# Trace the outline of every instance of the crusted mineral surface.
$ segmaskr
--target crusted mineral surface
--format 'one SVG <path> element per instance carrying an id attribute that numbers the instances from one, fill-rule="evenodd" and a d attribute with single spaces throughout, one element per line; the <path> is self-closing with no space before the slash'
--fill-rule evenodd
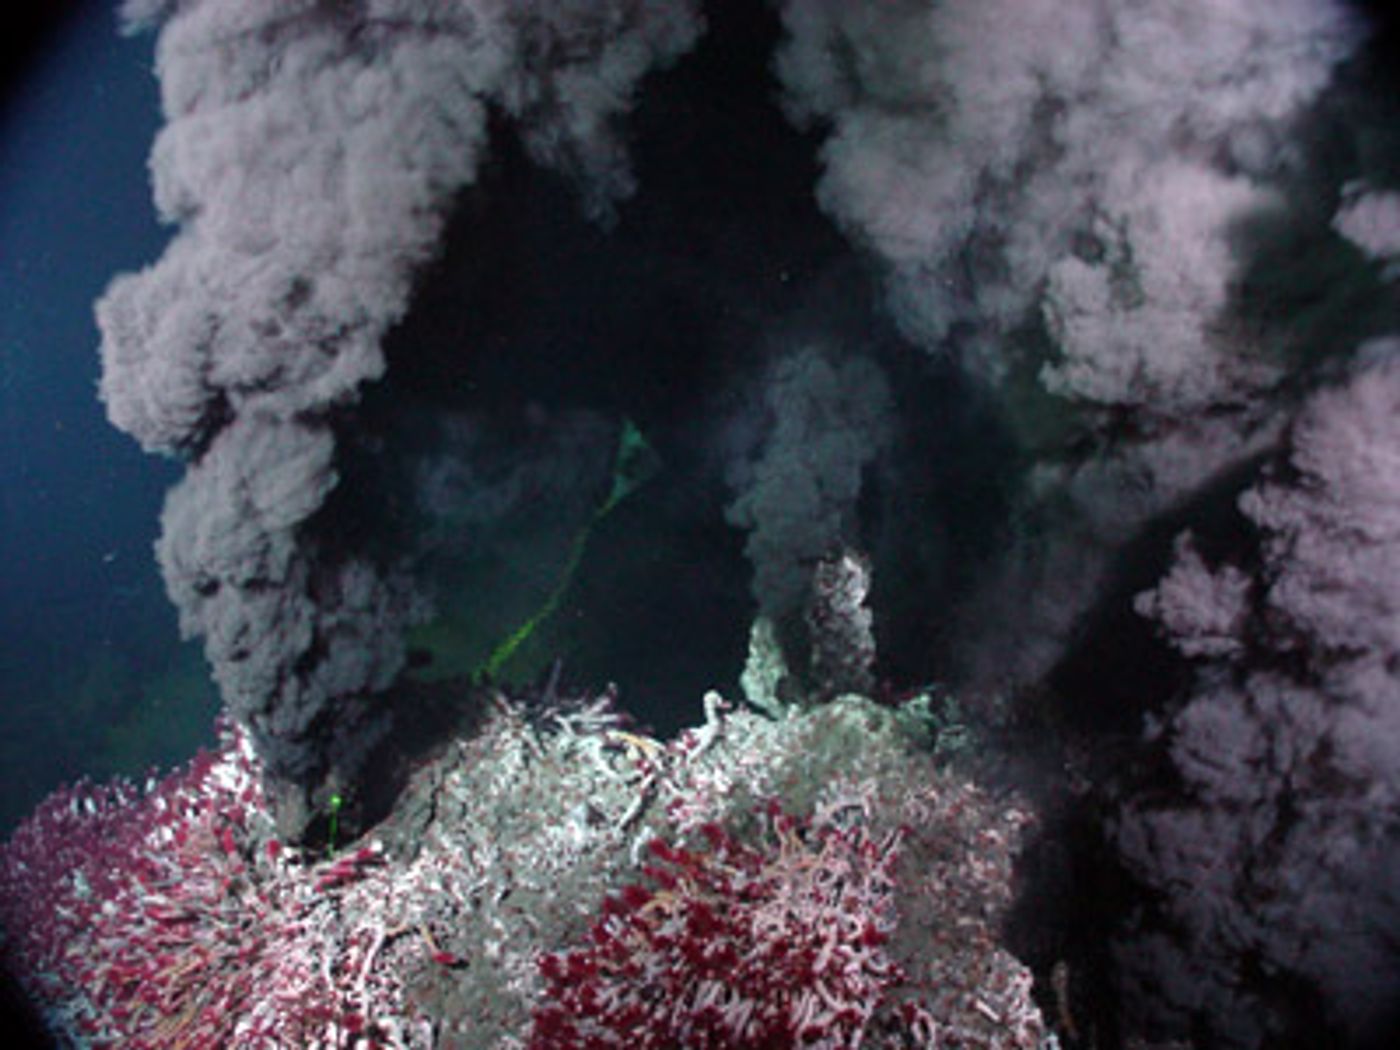
<path id="1" fill-rule="evenodd" d="M 223 750 L 164 780 L 85 801 L 94 788 L 42 807 L 1 851 L 7 958 L 69 1046 L 177 1046 L 197 1035 L 241 1046 L 522 1048 L 567 1045 L 576 1020 L 597 1046 L 620 1045 L 605 1023 L 617 1016 L 677 1045 L 706 1045 L 689 1025 L 718 1025 L 735 1047 L 765 1017 L 765 1045 L 1038 1047 L 1050 1038 L 1031 997 L 1031 973 L 999 945 L 998 924 L 1011 898 L 1012 862 L 1031 815 L 1016 798 L 987 792 L 935 755 L 913 715 L 850 694 L 818 707 L 788 706 L 774 718 L 707 693 L 698 725 L 665 742 L 631 729 L 610 696 L 522 703 L 488 690 L 477 694 L 473 726 L 417 771 L 389 817 L 362 840 L 321 859 L 277 845 L 244 740 L 230 732 Z M 801 982 L 764 991 L 686 974 L 687 960 L 727 958 L 739 974 L 767 944 L 783 944 Z M 76 854 L 39 871 L 45 832 L 77 824 L 85 841 L 99 841 L 106 828 L 125 828 L 119 849 Z M 569 962 L 590 972 L 616 1009 L 558 995 Z M 625 1012 L 629 995 L 646 1008 Z"/>

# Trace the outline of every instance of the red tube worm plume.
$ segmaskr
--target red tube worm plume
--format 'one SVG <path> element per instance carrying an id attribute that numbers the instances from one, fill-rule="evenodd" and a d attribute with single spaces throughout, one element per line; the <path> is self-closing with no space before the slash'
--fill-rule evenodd
<path id="1" fill-rule="evenodd" d="M 53 793 L 0 848 L 0 961 L 20 979 L 56 1035 L 75 1045 L 148 1049 L 183 1047 L 308 1045 L 316 1033 L 353 1028 L 356 1017 L 343 987 L 328 987 L 325 973 L 350 969 L 317 964 L 320 903 L 377 859 L 361 851 L 330 866 L 316 892 L 303 892 L 311 877 L 283 864 L 273 840 L 258 844 L 254 818 L 267 809 L 250 746 L 241 731 L 225 727 L 219 750 L 201 753 L 183 769 L 140 787 L 124 780 L 102 786 L 84 782 Z M 360 945 L 348 944 L 342 953 L 359 957 Z"/>
<path id="2" fill-rule="evenodd" d="M 528 1050 L 667 1050 L 681 1045 L 696 1050 L 774 1050 L 785 1047 L 856 1047 L 872 1017 L 904 975 L 883 948 L 895 924 L 892 873 L 900 836 L 874 841 L 863 829 L 809 828 L 776 811 L 758 848 L 740 844 L 715 824 L 702 827 L 709 848 L 702 851 L 651 842 L 652 863 L 643 868 L 649 885 L 628 885 L 606 898 L 586 946 L 540 957 L 539 968 L 545 983 L 544 1004 L 535 1010 Z"/>
<path id="3" fill-rule="evenodd" d="M 266 947 L 253 910 L 242 906 L 250 863 L 249 816 L 264 804 L 244 737 L 227 729 L 217 752 L 202 752 L 184 768 L 143 788 L 127 781 L 67 786 L 47 798 L 0 849 L 0 920 L 5 927 L 4 962 L 21 979 L 54 1028 L 89 1045 L 167 1046 L 179 1038 L 223 1036 L 245 1000 L 255 971 L 252 959 Z"/>

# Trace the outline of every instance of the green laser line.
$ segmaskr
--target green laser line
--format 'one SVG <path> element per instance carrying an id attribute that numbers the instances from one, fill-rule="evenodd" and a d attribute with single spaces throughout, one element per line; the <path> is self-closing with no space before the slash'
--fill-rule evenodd
<path id="1" fill-rule="evenodd" d="M 584 528 L 575 536 L 565 563 L 554 586 L 538 610 L 497 646 L 478 670 L 478 674 L 494 679 L 501 669 L 546 620 L 556 612 L 571 584 L 595 526 L 618 505 L 652 476 L 656 469 L 655 453 L 647 439 L 630 419 L 625 419 L 614 459 L 612 486 L 608 496 L 593 512 Z"/>
<path id="2" fill-rule="evenodd" d="M 343 798 L 339 793 L 330 795 L 329 802 L 329 820 L 328 853 L 335 853 L 338 828 L 338 815 L 343 803 Z"/>

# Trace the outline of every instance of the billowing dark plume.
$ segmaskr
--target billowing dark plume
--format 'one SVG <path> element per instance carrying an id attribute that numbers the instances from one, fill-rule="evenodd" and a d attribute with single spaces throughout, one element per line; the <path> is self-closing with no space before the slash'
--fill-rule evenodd
<path id="1" fill-rule="evenodd" d="M 1121 973 L 1142 1027 L 1177 1033 L 1211 1031 L 1214 1045 L 1259 1046 L 1294 1037 L 1300 988 L 1323 1004 L 1326 1025 L 1358 1046 L 1375 1045 L 1400 1020 L 1395 997 L 1400 981 L 1400 574 L 1400 340 L 1387 339 L 1364 348 L 1349 378 L 1313 397 L 1291 430 L 1289 460 L 1240 499 L 1241 510 L 1260 532 L 1261 558 L 1257 566 L 1209 565 L 1188 538 L 1181 541 L 1173 569 L 1137 603 L 1182 653 L 1200 663 L 1194 688 L 1149 735 L 1166 753 L 1182 788 L 1168 796 L 1147 787 L 1125 799 L 1112 833 L 1130 870 L 1156 891 L 1160 909 L 1138 917 L 1139 934 L 1119 945 Z"/>
<path id="2" fill-rule="evenodd" d="M 639 77 L 687 49 L 701 29 L 694 4 L 535 2 L 373 0 L 331 5 L 308 0 L 129 4 L 131 23 L 162 22 L 156 60 L 167 122 L 150 160 L 156 204 L 178 231 L 162 259 L 140 273 L 117 278 L 96 308 L 103 335 L 102 393 L 111 420 L 149 449 L 185 457 L 189 473 L 167 500 L 160 563 L 186 635 L 201 636 L 230 711 L 249 726 L 274 778 L 311 786 L 331 773 L 350 780 L 370 740 L 372 697 L 392 682 L 403 661 L 401 630 L 423 610 L 403 567 L 336 543 L 316 516 L 337 481 L 337 435 L 363 386 L 384 374 L 382 339 L 409 307 L 414 274 L 433 254 L 455 195 L 475 181 L 487 146 L 487 115 L 493 106 L 513 119 L 533 155 L 578 179 L 590 212 L 601 216 L 633 187 L 614 122 L 628 110 Z M 362 726 L 356 734 L 330 731 L 349 722 Z"/>

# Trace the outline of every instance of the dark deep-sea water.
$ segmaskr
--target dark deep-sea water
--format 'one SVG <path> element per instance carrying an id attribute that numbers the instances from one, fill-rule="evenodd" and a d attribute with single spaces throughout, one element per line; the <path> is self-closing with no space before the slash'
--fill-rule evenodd
<path id="1" fill-rule="evenodd" d="M 10 76 L 0 115 L 0 559 L 0 828 L 7 828 L 58 783 L 81 774 L 140 773 L 147 765 L 179 762 L 208 731 L 212 699 L 198 652 L 181 645 L 151 552 L 164 491 L 178 475 L 177 465 L 148 455 L 110 426 L 96 395 L 99 365 L 92 303 L 116 271 L 137 268 L 157 257 L 168 237 L 154 219 L 145 159 L 160 121 L 157 86 L 151 71 L 152 39 L 118 35 L 112 4 L 90 1 L 42 34 Z"/>

